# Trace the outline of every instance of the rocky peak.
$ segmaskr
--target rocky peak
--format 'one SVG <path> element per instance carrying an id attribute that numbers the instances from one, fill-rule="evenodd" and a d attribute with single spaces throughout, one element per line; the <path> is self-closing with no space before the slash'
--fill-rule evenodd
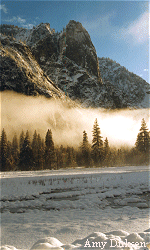
<path id="1" fill-rule="evenodd" d="M 90 36 L 86 30 L 82 25 L 80 22 L 77 22 L 73 20 L 71 20 L 66 27 L 66 30 L 68 38 L 73 38 L 71 39 L 78 41 L 76 42 L 81 42 L 87 44 L 88 46 L 93 48 L 94 47 L 91 41 Z"/>
<path id="2" fill-rule="evenodd" d="M 102 79 L 101 79 L 99 67 L 98 60 L 95 48 L 91 40 L 90 36 L 86 30 L 82 25 L 82 24 L 73 20 L 71 20 L 63 31 L 62 36 L 61 34 L 59 43 L 60 49 L 60 53 L 66 55 L 66 57 L 73 61 L 79 66 L 83 68 L 85 68 L 88 73 L 88 74 L 93 75 L 97 77 L 99 82 L 102 83 Z"/>
<path id="3" fill-rule="evenodd" d="M 29 46 L 31 47 L 36 45 L 36 43 L 48 36 L 52 35 L 54 32 L 55 31 L 50 29 L 50 24 L 48 23 L 42 23 L 40 24 L 35 27 L 32 28 L 34 29 L 31 29 L 30 33 L 26 41 Z"/>
<path id="4" fill-rule="evenodd" d="M 40 67 L 35 59 L 32 54 L 29 47 L 24 44 L 24 43 L 13 38 L 8 39 L 8 36 L 0 35 L 0 49 L 1 59 L 0 72 L 1 70 L 0 81 L 1 82 L 0 89 L 1 91 L 8 90 L 12 90 L 23 93 L 27 95 L 44 95 L 48 97 L 59 98 L 64 98 L 63 94 L 53 82 L 48 77 L 43 71 Z"/>
<path id="5" fill-rule="evenodd" d="M 124 67 L 115 61 L 111 60 L 110 58 L 106 58 L 102 57 L 103 58 L 99 58 L 99 65 L 104 85 L 105 88 L 107 92 L 109 99 L 113 99 L 113 106 L 116 108 L 137 107 L 144 108 L 149 107 L 149 97 L 148 92 L 150 88 L 150 85 L 143 79 L 132 72 L 130 72 Z M 107 99 L 105 98 L 104 102 Z"/>
<path id="6" fill-rule="evenodd" d="M 17 26 L 11 25 L 6 25 L 4 24 L 0 26 L 1 33 L 7 35 L 7 36 L 11 36 L 15 38 L 15 39 L 19 41 L 20 40 L 24 42 L 30 47 L 34 46 L 45 37 L 53 35 L 55 32 L 55 30 L 50 28 L 50 24 L 48 23 L 42 23 L 36 26 L 35 26 L 31 29 L 22 28 Z"/>
<path id="7" fill-rule="evenodd" d="M 31 29 L 26 29 L 11 25 L 1 25 L 1 33 L 6 35 L 1 35 L 1 62 L 0 69 L 2 73 L 0 76 L 1 84 L 1 90 L 9 89 L 29 95 L 43 95 L 50 97 L 65 99 L 72 103 L 70 99 L 79 101 L 84 106 L 111 108 L 142 107 L 148 107 L 148 102 L 149 84 L 132 73 L 128 72 L 125 68 L 110 59 L 102 58 L 98 60 L 95 48 L 88 33 L 81 23 L 71 20 L 63 31 L 59 33 L 50 28 L 50 24 L 46 23 L 42 23 Z"/>

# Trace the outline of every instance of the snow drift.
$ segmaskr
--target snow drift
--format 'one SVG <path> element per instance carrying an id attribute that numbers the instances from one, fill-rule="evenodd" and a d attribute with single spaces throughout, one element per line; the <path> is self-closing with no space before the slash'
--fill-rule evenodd
<path id="1" fill-rule="evenodd" d="M 121 246 L 121 249 L 131 250 L 135 249 L 148 250 L 148 245 L 150 233 L 147 229 L 149 226 L 148 216 L 149 218 L 149 176 L 148 167 L 141 166 L 137 167 L 98 168 L 56 170 L 50 171 L 12 172 L 1 172 L 1 231 L 3 250 L 18 249 L 75 249 L 95 249 L 100 244 L 99 249 L 120 249 L 115 247 L 110 247 L 113 245 Z M 128 247 L 126 243 L 132 243 L 133 246 Z M 101 242 L 106 242 L 104 248 Z M 84 248 L 85 244 L 87 244 L 87 248 Z M 93 241 L 96 247 L 93 247 Z M 15 248 L 7 247 L 14 246 Z"/>

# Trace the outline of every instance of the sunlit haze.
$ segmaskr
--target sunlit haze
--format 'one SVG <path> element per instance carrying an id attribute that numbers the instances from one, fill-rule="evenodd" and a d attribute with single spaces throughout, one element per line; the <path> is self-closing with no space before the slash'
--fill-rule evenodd
<path id="1" fill-rule="evenodd" d="M 16 132 L 19 137 L 22 130 L 26 131 L 28 129 L 32 138 L 32 136 L 35 129 L 44 138 L 48 129 L 52 130 L 55 145 L 61 145 L 59 144 L 74 146 L 79 146 L 82 141 L 82 134 L 85 129 L 88 134 L 88 136 L 90 143 L 92 140 L 92 130 L 95 119 L 97 118 L 103 140 L 107 137 L 111 146 L 121 146 L 125 145 L 134 146 L 141 124 L 142 117 L 144 118 L 149 128 L 149 113 L 148 109 L 128 110 L 130 109 L 122 110 L 112 111 L 99 108 L 95 109 L 89 108 L 88 109 L 82 108 L 67 108 L 60 100 L 56 101 L 42 97 L 31 97 L 13 92 L 6 91 L 1 93 L 2 105 L 1 111 L 2 123 L 2 128 L 5 128 L 9 138 L 12 139 L 13 134 Z"/>

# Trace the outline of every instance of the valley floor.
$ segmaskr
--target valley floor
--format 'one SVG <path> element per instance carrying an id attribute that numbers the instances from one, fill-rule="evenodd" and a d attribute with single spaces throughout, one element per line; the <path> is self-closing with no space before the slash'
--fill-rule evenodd
<path id="1" fill-rule="evenodd" d="M 146 231 L 149 227 L 149 166 L 133 167 L 129 167 L 107 168 L 91 168 L 86 169 L 82 168 L 51 171 L 19 172 L 15 172 L 1 173 L 1 243 L 4 247 L 1 249 L 11 249 L 7 246 L 13 246 L 18 249 L 31 249 L 34 243 L 43 238 L 48 237 L 53 237 L 57 239 L 50 238 L 36 245 L 33 249 L 51 249 L 52 245 L 56 247 L 55 249 L 83 249 L 88 239 L 92 248 L 92 241 L 106 242 L 105 247 L 99 245 L 99 249 L 118 249 L 116 242 L 116 247 L 111 246 L 110 241 L 112 236 L 118 242 L 140 242 L 128 249 L 149 249 L 148 246 L 150 232 Z M 57 240 L 62 242 L 58 244 Z M 96 233 L 91 236 L 95 231 Z"/>

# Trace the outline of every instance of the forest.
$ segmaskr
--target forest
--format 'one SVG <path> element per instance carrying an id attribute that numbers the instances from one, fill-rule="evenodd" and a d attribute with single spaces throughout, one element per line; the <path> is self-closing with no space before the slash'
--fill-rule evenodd
<path id="1" fill-rule="evenodd" d="M 58 146 L 56 141 L 54 144 L 52 132 L 49 128 L 46 133 L 45 138 L 41 138 L 41 135 L 35 131 L 31 139 L 28 129 L 25 133 L 23 129 L 18 139 L 16 132 L 13 136 L 12 142 L 8 140 L 5 129 L 4 127 L 1 134 L 0 143 L 0 161 L 1 171 L 32 171 L 36 170 L 68 168 L 83 167 L 110 167 L 130 165 L 149 165 L 150 134 L 145 121 L 143 117 L 141 124 L 135 143 L 134 147 L 125 146 L 118 149 L 113 146 L 110 147 L 109 142 L 107 137 L 103 141 L 100 128 L 97 119 L 95 119 L 92 132 L 92 143 L 89 143 L 87 132 L 84 129 L 83 134 L 83 138 L 78 148 L 71 147 L 62 145 Z"/>

